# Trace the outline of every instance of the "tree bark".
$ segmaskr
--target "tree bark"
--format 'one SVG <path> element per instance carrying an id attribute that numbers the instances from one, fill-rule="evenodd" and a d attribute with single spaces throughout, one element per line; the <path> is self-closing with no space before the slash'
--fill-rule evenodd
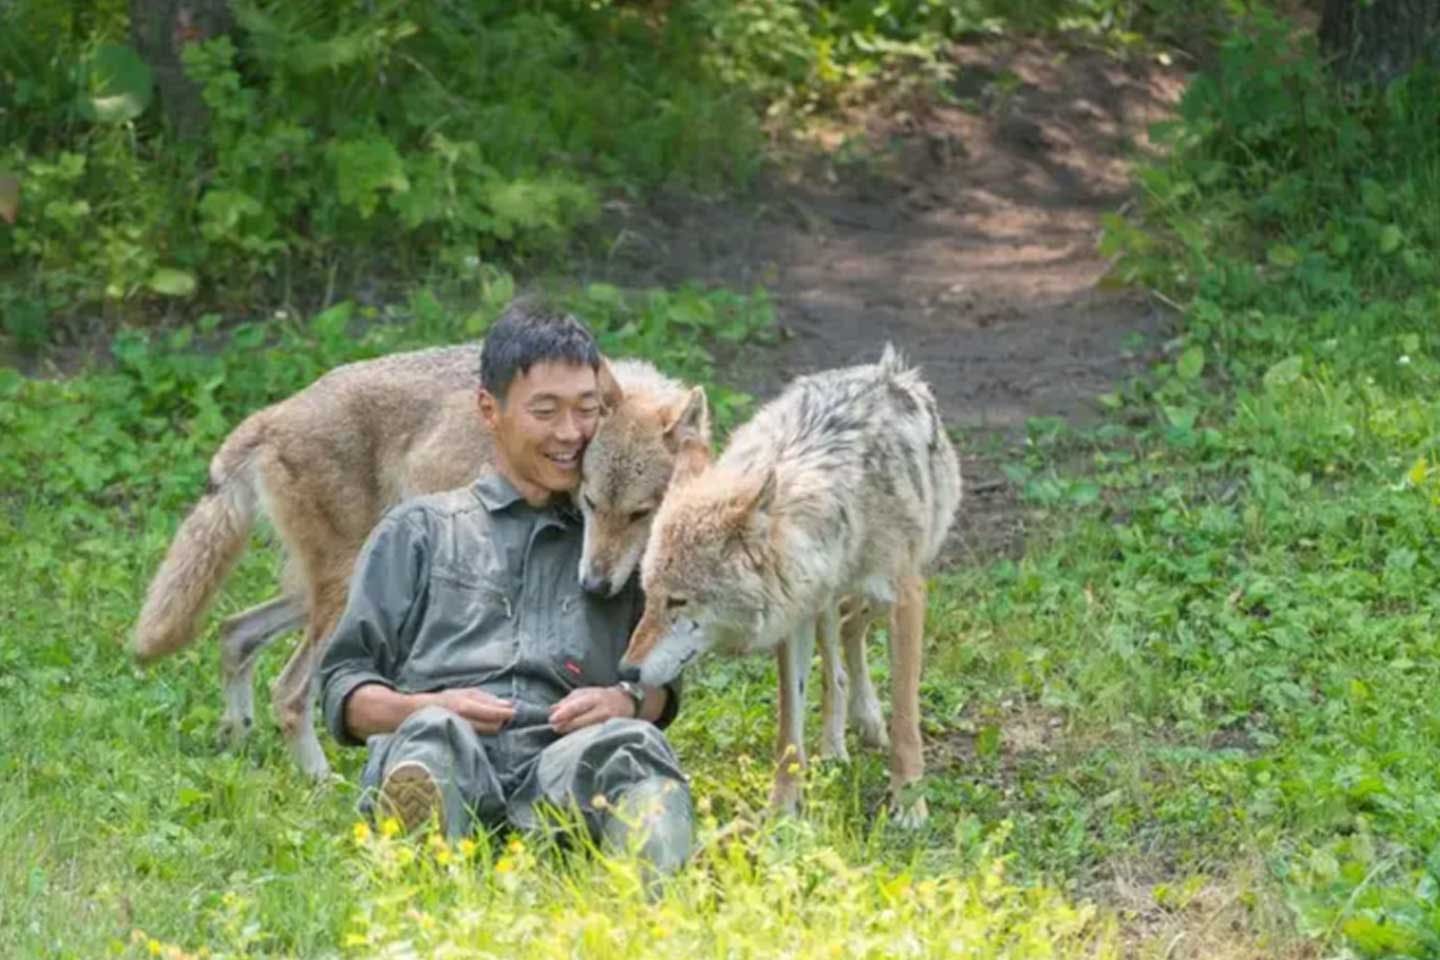
<path id="1" fill-rule="evenodd" d="M 199 87 L 185 75 L 180 51 L 186 44 L 203 40 L 229 32 L 235 24 L 227 0 L 130 0 L 131 37 L 136 51 L 152 70 L 164 115 L 181 138 L 193 138 L 204 132 L 208 118 Z"/>
<path id="2" fill-rule="evenodd" d="M 1319 35 L 1321 48 L 1337 78 L 1349 82 L 1384 84 L 1403 74 L 1422 61 L 1440 65 L 1440 0 L 1324 0 Z"/>

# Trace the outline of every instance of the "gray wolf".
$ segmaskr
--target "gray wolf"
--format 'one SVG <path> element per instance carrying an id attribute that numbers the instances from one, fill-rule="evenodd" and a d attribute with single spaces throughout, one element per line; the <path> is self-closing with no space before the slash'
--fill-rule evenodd
<path id="1" fill-rule="evenodd" d="M 709 463 L 701 450 L 683 457 L 651 530 L 641 567 L 646 606 L 624 657 L 646 684 L 666 682 L 700 654 L 712 648 L 736 654 L 776 650 L 779 668 L 779 762 L 771 804 L 792 811 L 799 800 L 799 771 L 803 766 L 804 682 L 818 631 L 828 700 L 823 707 L 826 751 L 843 752 L 842 644 L 855 681 L 850 708 L 868 719 L 878 707 L 864 670 L 863 635 L 873 611 L 888 609 L 892 688 L 890 800 L 897 820 L 914 825 L 926 817 L 925 802 L 906 789 L 924 774 L 918 700 L 925 593 L 924 569 L 935 559 L 962 498 L 959 463 L 927 384 L 888 345 L 878 363 L 822 372 L 798 379 L 737 431 L 719 459 Z"/>
<path id="2" fill-rule="evenodd" d="M 460 487 L 494 462 L 495 446 L 476 409 L 480 348 L 469 344 L 404 353 L 340 366 L 297 393 L 248 417 L 227 436 L 210 464 L 208 489 L 180 526 L 151 583 L 134 630 L 133 653 L 144 663 L 173 652 L 194 641 L 202 618 L 248 541 L 250 528 L 261 513 L 269 519 L 287 555 L 283 594 L 226 619 L 219 630 L 225 705 L 220 734 L 231 741 L 241 739 L 253 724 L 253 672 L 260 652 L 274 637 L 303 625 L 305 635 L 272 687 L 272 702 L 284 736 L 302 771 L 318 779 L 329 767 L 314 730 L 309 696 L 322 645 L 342 609 L 355 561 L 365 539 L 388 508 L 410 497 Z M 709 441 L 709 424 L 703 389 L 688 389 L 641 360 L 619 360 L 602 366 L 601 379 L 607 412 L 584 457 L 587 533 L 579 576 L 592 586 L 618 590 L 629 577 L 649 530 L 649 517 L 636 517 L 636 504 L 659 501 L 682 436 Z M 611 472 L 624 472 L 626 484 L 608 481 Z"/>

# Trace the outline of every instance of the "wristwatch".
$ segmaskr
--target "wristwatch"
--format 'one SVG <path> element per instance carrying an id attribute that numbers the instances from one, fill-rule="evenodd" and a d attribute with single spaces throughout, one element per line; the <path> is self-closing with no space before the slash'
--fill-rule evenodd
<path id="1" fill-rule="evenodd" d="M 632 699 L 635 709 L 634 716 L 638 718 L 641 714 L 646 697 L 646 692 L 640 684 L 629 680 L 621 680 L 615 685 Z"/>

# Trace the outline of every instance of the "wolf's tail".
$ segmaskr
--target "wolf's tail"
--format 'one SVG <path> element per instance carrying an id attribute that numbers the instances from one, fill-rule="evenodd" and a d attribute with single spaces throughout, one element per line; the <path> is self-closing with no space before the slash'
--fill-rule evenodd
<path id="1" fill-rule="evenodd" d="M 230 434 L 211 462 L 209 488 L 180 526 L 161 565 L 152 580 L 134 630 L 133 653 L 143 663 L 179 650 L 195 638 L 199 621 L 244 548 L 258 508 L 259 498 L 252 467 L 254 451 L 260 442 L 261 426 L 253 417 Z"/>

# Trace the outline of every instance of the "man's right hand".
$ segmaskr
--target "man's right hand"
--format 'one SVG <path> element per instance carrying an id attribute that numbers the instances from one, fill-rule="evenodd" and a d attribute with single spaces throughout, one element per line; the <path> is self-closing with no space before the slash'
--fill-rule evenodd
<path id="1" fill-rule="evenodd" d="M 486 735 L 498 733 L 513 717 L 515 712 L 514 704 L 478 688 L 462 688 L 442 691 L 434 694 L 434 703 L 451 711 L 469 722 L 478 734 Z"/>
<path id="2" fill-rule="evenodd" d="M 407 717 L 426 706 L 440 706 L 454 713 L 470 724 L 477 733 L 484 735 L 496 733 L 510 721 L 516 711 L 513 704 L 478 688 L 459 688 L 427 693 L 402 693 L 379 683 L 367 683 L 359 686 L 351 694 L 345 703 L 345 723 L 350 734 L 360 741 L 374 734 L 393 733 Z"/>

